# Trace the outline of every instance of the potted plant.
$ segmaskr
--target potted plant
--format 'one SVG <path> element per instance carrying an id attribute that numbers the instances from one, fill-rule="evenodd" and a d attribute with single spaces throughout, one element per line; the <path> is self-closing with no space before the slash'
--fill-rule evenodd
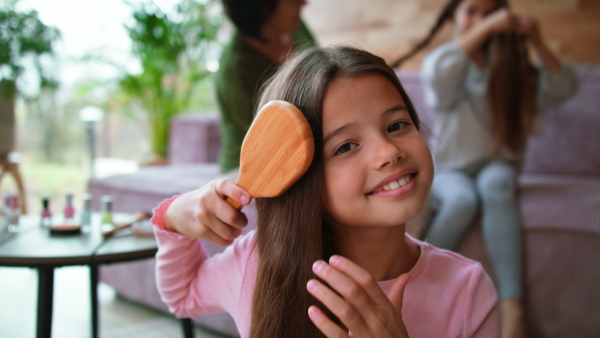
<path id="1" fill-rule="evenodd" d="M 216 47 L 216 35 L 222 21 L 219 13 L 211 10 L 215 4 L 215 0 L 200 1 L 184 0 L 178 5 L 174 18 L 168 16 L 151 3 L 145 3 L 134 8 L 133 23 L 125 27 L 132 41 L 132 50 L 140 65 L 141 71 L 127 74 L 120 79 L 119 85 L 128 107 L 140 106 L 146 114 L 150 129 L 151 147 L 154 158 L 148 164 L 159 164 L 166 163 L 171 118 L 186 112 L 195 107 L 194 95 L 196 86 L 211 73 L 206 68 L 210 48 Z M 127 115 L 134 116 L 133 109 L 126 110 Z"/>
<path id="2" fill-rule="evenodd" d="M 39 18 L 36 11 L 21 12 L 16 10 L 17 0 L 12 0 L 0 9 L 0 156 L 4 156 L 11 151 L 14 145 L 15 114 L 14 109 L 16 96 L 19 91 L 18 79 L 26 68 L 36 72 L 38 76 L 40 88 L 57 86 L 56 81 L 46 75 L 41 65 L 40 58 L 46 55 L 51 55 L 53 51 L 52 43 L 60 38 L 60 33 L 57 28 L 45 25 Z"/>

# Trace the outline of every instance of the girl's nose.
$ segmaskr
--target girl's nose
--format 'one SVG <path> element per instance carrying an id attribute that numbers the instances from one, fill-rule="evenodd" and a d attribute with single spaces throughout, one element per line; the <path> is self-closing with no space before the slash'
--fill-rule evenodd
<path id="1" fill-rule="evenodd" d="M 387 166 L 396 164 L 398 161 L 404 157 L 404 153 L 400 146 L 395 144 L 390 140 L 386 138 L 379 138 L 373 145 L 373 161 L 374 169 L 379 169 L 383 168 Z"/>

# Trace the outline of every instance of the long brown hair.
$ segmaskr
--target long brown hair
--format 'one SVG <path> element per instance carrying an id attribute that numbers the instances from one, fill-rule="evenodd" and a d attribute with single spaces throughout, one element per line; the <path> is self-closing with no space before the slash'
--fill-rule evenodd
<path id="1" fill-rule="evenodd" d="M 362 50 L 342 46 L 310 49 L 297 55 L 285 63 L 264 90 L 259 107 L 272 100 L 285 100 L 300 108 L 311 125 L 315 142 L 315 156 L 309 169 L 289 190 L 279 197 L 256 199 L 258 219 L 257 242 L 259 262 L 252 304 L 252 322 L 249 337 L 259 338 L 268 337 L 319 337 L 323 336 L 310 320 L 307 313 L 309 306 L 318 303 L 306 290 L 306 283 L 312 278 L 316 278 L 311 269 L 312 264 L 318 259 L 327 259 L 336 252 L 334 239 L 329 226 L 325 221 L 322 197 L 323 163 L 322 136 L 322 105 L 326 91 L 330 83 L 339 78 L 354 78 L 370 74 L 379 74 L 388 79 L 399 91 L 416 126 L 419 127 L 419 120 L 411 102 L 401 85 L 394 71 L 381 58 Z M 338 320 L 329 313 L 333 320 Z M 320 306 L 323 311 L 327 308 Z"/>
<path id="2" fill-rule="evenodd" d="M 490 121 L 495 142 L 495 155 L 499 155 L 504 146 L 518 154 L 523 152 L 526 146 L 528 136 L 533 130 L 536 111 L 535 96 L 537 89 L 537 82 L 538 72 L 532 65 L 530 61 L 524 38 L 520 37 L 515 33 L 502 33 L 492 37 L 484 44 L 484 52 L 486 67 L 489 72 L 487 92 L 487 98 L 491 113 Z M 392 67 L 396 68 L 428 45 L 447 21 L 451 19 L 462 0 L 451 0 L 446 3 L 433 26 L 425 38 L 410 51 L 392 63 Z M 509 8 L 508 2 L 504 0 L 496 0 L 499 8 Z"/>

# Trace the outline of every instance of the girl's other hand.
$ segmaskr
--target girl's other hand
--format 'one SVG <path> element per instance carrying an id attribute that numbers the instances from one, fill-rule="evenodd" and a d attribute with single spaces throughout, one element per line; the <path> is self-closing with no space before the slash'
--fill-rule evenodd
<path id="1" fill-rule="evenodd" d="M 226 195 L 244 205 L 248 205 L 251 200 L 250 195 L 232 181 L 227 179 L 216 179 L 203 187 L 184 194 L 175 199 L 167 210 L 164 216 L 165 229 L 177 232 L 187 237 L 207 240 L 218 245 L 225 246 L 230 244 L 240 235 L 242 230 L 247 225 L 247 219 L 244 214 L 234 209 L 230 204 L 225 201 Z"/>
<path id="2" fill-rule="evenodd" d="M 528 16 L 522 16 L 519 18 L 518 33 L 527 37 L 534 43 L 540 42 L 540 30 L 538 22 L 535 18 Z"/>
<path id="3" fill-rule="evenodd" d="M 332 321 L 317 306 L 311 306 L 308 311 L 311 320 L 326 337 L 409 337 L 403 321 L 401 312 L 405 287 L 410 278 L 410 274 L 404 274 L 395 280 L 387 296 L 382 291 L 373 277 L 365 270 L 348 259 L 336 255 L 331 257 L 329 265 L 323 261 L 317 261 L 313 266 L 313 272 L 327 283 L 329 287 L 314 279 L 310 280 L 307 285 L 308 291 L 321 302 L 336 316 L 340 319 L 345 328 L 341 327 Z"/>
<path id="4" fill-rule="evenodd" d="M 485 18 L 483 22 L 487 27 L 491 35 L 500 33 L 509 32 L 515 30 L 519 22 L 519 17 L 506 8 L 502 8 L 493 12 Z"/>

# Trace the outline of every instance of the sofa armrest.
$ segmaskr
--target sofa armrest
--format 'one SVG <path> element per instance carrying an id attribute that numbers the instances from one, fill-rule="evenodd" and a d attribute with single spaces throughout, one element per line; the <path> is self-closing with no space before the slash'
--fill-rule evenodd
<path id="1" fill-rule="evenodd" d="M 221 144 L 220 119 L 218 113 L 191 113 L 175 117 L 171 122 L 169 144 L 169 164 L 215 163 L 217 160 Z"/>

